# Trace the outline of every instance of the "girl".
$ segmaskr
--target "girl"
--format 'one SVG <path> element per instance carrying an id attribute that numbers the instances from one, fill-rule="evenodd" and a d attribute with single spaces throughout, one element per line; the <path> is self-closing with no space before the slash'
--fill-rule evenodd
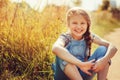
<path id="1" fill-rule="evenodd" d="M 67 24 L 69 31 L 65 33 L 60 35 L 56 42 L 54 43 L 52 51 L 56 56 L 56 60 L 54 68 L 55 72 L 54 79 L 57 80 L 91 80 L 95 74 L 96 72 L 97 74 L 97 79 L 100 80 L 106 80 L 106 78 L 108 71 L 110 63 L 110 59 L 113 57 L 117 50 L 115 46 L 114 46 L 110 43 L 104 40 L 98 36 L 94 34 L 91 33 L 90 30 L 91 21 L 89 15 L 83 10 L 79 8 L 73 8 L 69 10 L 68 9 L 67 16 Z M 91 56 L 91 44 L 94 43 L 95 43 L 99 45 L 99 46 Z"/>

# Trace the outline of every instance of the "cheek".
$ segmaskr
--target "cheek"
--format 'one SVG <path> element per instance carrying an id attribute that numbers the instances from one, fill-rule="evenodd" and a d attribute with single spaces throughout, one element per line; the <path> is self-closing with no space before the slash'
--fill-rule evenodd
<path id="1" fill-rule="evenodd" d="M 89 29 L 88 28 L 87 26 L 84 32 L 85 32 Z"/>
<path id="2" fill-rule="evenodd" d="M 84 30 L 86 33 L 87 29 L 87 28 L 85 28 Z"/>
<path id="3" fill-rule="evenodd" d="M 71 24 L 68 26 L 71 30 L 75 28 L 75 26 Z"/>
<path id="4" fill-rule="evenodd" d="M 84 27 L 83 32 L 84 30 L 84 34 L 86 32 L 88 27 Z"/>
<path id="5" fill-rule="evenodd" d="M 85 27 L 85 29 L 86 31 L 88 27 Z"/>
<path id="6" fill-rule="evenodd" d="M 88 25 L 85 25 L 84 28 L 86 31 L 88 27 Z"/>
<path id="7" fill-rule="evenodd" d="M 72 27 L 70 27 L 70 30 L 73 31 L 75 29 Z"/>

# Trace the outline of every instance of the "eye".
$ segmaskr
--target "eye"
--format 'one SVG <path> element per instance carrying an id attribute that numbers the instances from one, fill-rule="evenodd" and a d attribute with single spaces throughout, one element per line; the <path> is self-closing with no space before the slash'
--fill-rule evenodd
<path id="1" fill-rule="evenodd" d="M 83 21 L 81 24 L 85 24 Z"/>
<path id="2" fill-rule="evenodd" d="M 72 22 L 72 24 L 77 24 L 77 22 Z"/>

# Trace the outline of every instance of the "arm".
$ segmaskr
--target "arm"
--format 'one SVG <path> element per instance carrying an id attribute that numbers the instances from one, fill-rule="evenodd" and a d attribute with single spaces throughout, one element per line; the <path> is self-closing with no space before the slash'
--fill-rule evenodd
<path id="1" fill-rule="evenodd" d="M 66 42 L 61 39 L 59 37 L 58 39 L 54 44 L 52 50 L 53 53 L 62 59 L 68 62 L 76 65 L 81 64 L 82 64 L 82 62 L 69 53 L 69 52 L 65 47 L 64 49 L 65 43 Z"/>
<path id="2" fill-rule="evenodd" d="M 104 68 L 104 67 L 110 60 L 115 54 L 117 52 L 117 48 L 109 42 L 105 40 L 104 40 L 98 36 L 94 35 L 94 37 L 92 34 L 91 38 L 93 39 L 93 42 L 99 45 L 101 45 L 107 47 L 107 51 L 104 57 L 96 61 L 96 62 L 94 69 L 95 73 L 96 72 Z"/>
<path id="3" fill-rule="evenodd" d="M 65 47 L 64 49 L 65 41 L 59 38 L 55 43 L 53 46 L 52 51 L 52 52 L 60 58 L 68 62 L 77 66 L 83 71 L 89 75 L 91 75 L 91 73 L 87 71 L 90 69 L 92 69 L 90 68 L 94 65 L 93 61 L 95 60 L 92 60 L 88 62 L 83 62 L 78 59 L 69 53 L 69 52 Z"/>
<path id="4" fill-rule="evenodd" d="M 104 46 L 108 48 L 105 56 L 103 57 L 108 61 L 114 56 L 117 51 L 117 48 L 109 42 L 103 39 L 96 35 L 94 35 L 94 38 L 92 35 L 93 42 L 99 45 Z"/>

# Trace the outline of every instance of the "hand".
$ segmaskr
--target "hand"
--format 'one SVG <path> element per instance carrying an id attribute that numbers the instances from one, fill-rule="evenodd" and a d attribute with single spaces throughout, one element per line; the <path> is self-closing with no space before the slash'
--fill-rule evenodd
<path id="1" fill-rule="evenodd" d="M 106 65 L 107 61 L 102 58 L 100 59 L 98 59 L 95 63 L 95 64 L 92 69 L 94 72 L 97 72 L 103 69 Z"/>
<path id="2" fill-rule="evenodd" d="M 94 65 L 95 58 L 94 60 L 93 58 L 93 60 L 85 62 L 82 62 L 82 66 L 78 66 L 82 71 L 89 75 L 93 75 L 87 70 L 90 70 Z"/>

